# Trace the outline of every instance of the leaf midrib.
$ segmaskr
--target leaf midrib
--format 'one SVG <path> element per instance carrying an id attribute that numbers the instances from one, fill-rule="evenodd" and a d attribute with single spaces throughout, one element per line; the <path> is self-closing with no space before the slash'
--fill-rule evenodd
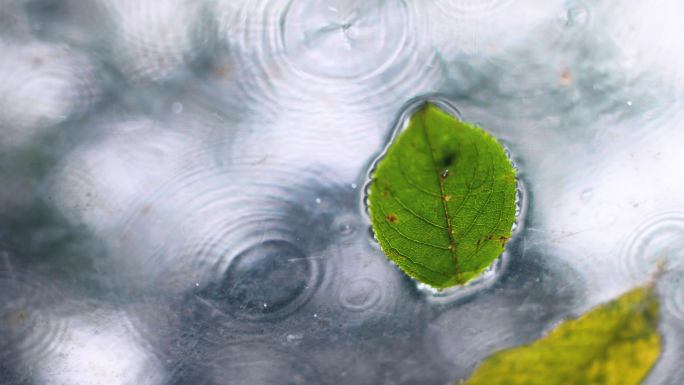
<path id="1" fill-rule="evenodd" d="M 438 162 L 436 158 L 435 147 L 430 137 L 425 119 L 426 108 L 423 108 L 420 113 L 423 131 L 430 147 L 432 159 L 435 166 L 435 174 L 440 187 L 441 200 L 443 205 L 444 212 L 447 223 L 447 231 L 450 243 L 449 248 L 451 252 L 454 266 L 456 270 L 457 278 L 459 284 L 463 283 L 461 276 L 461 273 L 457 259 L 456 252 L 456 247 L 454 243 L 451 222 L 451 218 L 448 209 L 444 185 L 444 180 L 441 176 L 440 170 L 438 166 Z"/>

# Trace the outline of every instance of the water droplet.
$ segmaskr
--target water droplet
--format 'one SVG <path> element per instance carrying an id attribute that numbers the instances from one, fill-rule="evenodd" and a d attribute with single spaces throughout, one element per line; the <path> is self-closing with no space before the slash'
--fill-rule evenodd
<path id="1" fill-rule="evenodd" d="M 183 105 L 181 103 L 177 102 L 175 102 L 174 104 L 173 102 L 172 108 L 173 112 L 177 114 L 181 113 L 183 109 Z"/>
<path id="2" fill-rule="evenodd" d="M 363 203 L 364 205 L 364 211 L 369 217 L 370 215 L 370 201 L 367 195 L 364 199 Z"/>
<path id="3" fill-rule="evenodd" d="M 375 243 L 379 243 L 379 240 L 378 240 L 372 227 L 373 226 L 369 226 L 368 233 L 369 236 L 371 240 Z"/>
<path id="4" fill-rule="evenodd" d="M 449 175 L 449 170 L 445 170 L 441 176 L 441 178 L 446 179 Z"/>
<path id="5" fill-rule="evenodd" d="M 320 204 L 321 203 L 321 199 L 320 198 L 316 198 L 316 200 L 315 200 L 317 204 Z"/>
<path id="6" fill-rule="evenodd" d="M 357 188 L 357 184 L 356 183 L 352 183 L 351 186 L 352 189 L 356 189 Z"/>
<path id="7" fill-rule="evenodd" d="M 634 103 L 630 100 L 631 101 L 627 101 L 627 105 L 630 106 L 634 105 L 632 104 Z"/>
<path id="8" fill-rule="evenodd" d="M 520 227 L 521 220 L 526 202 L 525 203 L 524 183 L 518 177 L 516 180 L 515 206 L 516 210 L 514 214 L 516 218 L 512 226 L 511 231 L 513 233 L 517 231 Z"/>

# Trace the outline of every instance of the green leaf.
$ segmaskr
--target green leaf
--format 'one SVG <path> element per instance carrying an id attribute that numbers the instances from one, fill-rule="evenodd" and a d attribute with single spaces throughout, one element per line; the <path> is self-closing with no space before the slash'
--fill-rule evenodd
<path id="1" fill-rule="evenodd" d="M 617 299 L 601 305 L 575 320 L 566 321 L 545 337 L 529 345 L 494 353 L 481 364 L 466 384 L 471 385 L 483 384 L 490 385 L 558 385 L 563 384 L 626 385 L 639 384 L 651 369 L 660 354 L 661 342 L 657 329 L 659 304 L 651 286 L 638 288 L 623 295 Z"/>
<path id="2" fill-rule="evenodd" d="M 461 122 L 428 102 L 413 114 L 407 127 L 390 146 L 374 173 L 369 196 L 369 204 L 373 229 L 385 254 L 399 265 L 405 272 L 419 281 L 437 288 L 444 288 L 466 283 L 477 276 L 501 254 L 510 236 L 516 210 L 516 173 L 500 144 L 486 132 L 469 124 Z"/>

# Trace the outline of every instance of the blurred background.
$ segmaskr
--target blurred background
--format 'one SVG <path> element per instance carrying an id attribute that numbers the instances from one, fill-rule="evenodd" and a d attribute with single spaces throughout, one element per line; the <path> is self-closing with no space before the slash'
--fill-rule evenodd
<path id="1" fill-rule="evenodd" d="M 661 302 L 664 351 L 645 384 L 684 384 L 684 238 L 684 109 L 684 3 L 679 1 L 587 0 L 0 0 L 0 384 L 445 384 L 465 379 L 491 352 L 537 340 L 557 324 L 648 280 L 663 265 L 657 286 Z M 436 293 L 419 286 L 387 260 L 373 239 L 363 201 L 369 170 L 395 130 L 401 129 L 409 104 L 429 97 L 456 106 L 463 120 L 479 125 L 503 142 L 518 170 L 520 213 L 513 238 L 495 268 L 466 288 Z"/>

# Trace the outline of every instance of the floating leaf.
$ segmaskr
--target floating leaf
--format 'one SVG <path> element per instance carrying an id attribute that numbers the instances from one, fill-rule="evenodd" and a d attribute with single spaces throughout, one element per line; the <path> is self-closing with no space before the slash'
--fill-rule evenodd
<path id="1" fill-rule="evenodd" d="M 659 304 L 651 286 L 638 288 L 623 295 L 617 299 L 601 305 L 575 320 L 568 320 L 543 338 L 529 345 L 494 353 L 481 364 L 466 384 L 471 385 L 565 385 L 569 384 L 634 385 L 639 384 L 652 368 L 660 353 L 661 343 L 657 330 Z"/>
<path id="2" fill-rule="evenodd" d="M 493 262 L 503 251 L 515 219 L 516 174 L 501 145 L 487 133 L 471 125 L 461 122 L 428 102 L 413 114 L 407 127 L 389 148 L 374 173 L 369 196 L 372 225 L 383 251 L 407 273 L 422 282 L 438 289 L 463 284 L 477 276 Z"/>

